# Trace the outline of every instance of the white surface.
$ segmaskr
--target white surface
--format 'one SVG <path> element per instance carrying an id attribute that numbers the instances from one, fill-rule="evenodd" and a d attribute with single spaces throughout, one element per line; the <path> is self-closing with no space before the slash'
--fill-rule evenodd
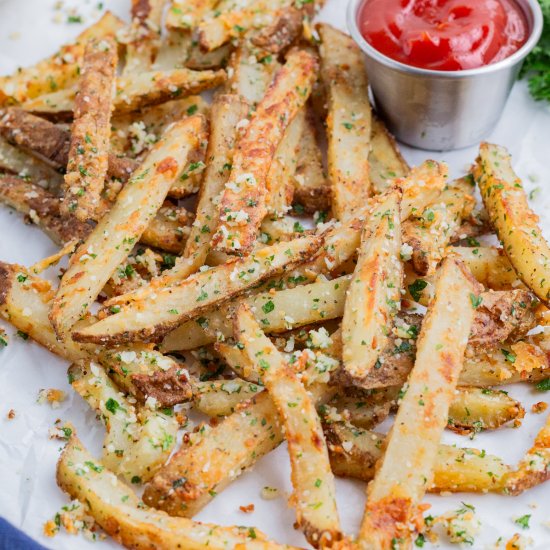
<path id="1" fill-rule="evenodd" d="M 0 321 L 10 336 L 10 345 L 0 353 L 0 514 L 48 547 L 65 550 L 89 547 L 118 548 L 114 542 L 91 543 L 82 538 L 63 535 L 48 539 L 42 536 L 42 526 L 68 501 L 55 484 L 55 464 L 61 444 L 48 439 L 48 430 L 57 418 L 70 419 L 76 426 L 83 441 L 98 454 L 103 430 L 85 403 L 73 393 L 66 380 L 66 364 L 30 341 L 25 342 L 16 336 L 14 328 Z M 255 525 L 279 542 L 305 546 L 303 536 L 292 528 L 294 516 L 283 498 L 267 502 L 260 498 L 260 489 L 267 484 L 290 493 L 289 468 L 286 450 L 283 446 L 257 463 L 254 470 L 244 475 L 213 501 L 197 518 L 223 524 Z M 516 84 L 501 122 L 490 139 L 508 147 L 513 154 L 518 173 L 525 179 L 528 191 L 541 188 L 532 204 L 541 217 L 545 234 L 550 238 L 550 175 L 547 168 L 550 151 L 550 108 L 530 100 L 524 83 Z M 54 23 L 54 0 L 5 0 L 0 3 L 0 74 L 10 73 L 19 65 L 29 64 L 54 51 L 62 43 L 79 32 L 83 26 Z M 533 548 L 550 549 L 550 528 L 542 524 L 550 520 L 548 508 L 550 483 L 515 498 L 492 495 L 475 496 L 464 494 L 448 497 L 429 497 L 433 514 L 457 508 L 462 501 L 475 505 L 483 528 L 473 548 L 491 548 L 500 536 L 505 541 L 520 530 L 512 518 L 532 513 L 530 530 L 522 532 L 535 540 Z M 521 429 L 507 428 L 477 436 L 474 441 L 446 433 L 445 440 L 464 446 L 475 446 L 499 455 L 512 465 L 519 460 L 545 419 L 545 415 L 534 415 L 529 412 L 532 403 L 550 398 L 523 385 L 507 388 L 528 410 Z M 18 215 L 0 206 L 0 260 L 29 265 L 55 251 L 55 246 L 37 229 L 24 225 Z M 338 480 L 338 503 L 344 529 L 349 533 L 356 532 L 361 518 L 364 500 L 364 484 Z M 405 149 L 405 156 L 413 165 L 429 157 L 449 161 L 452 176 L 460 176 L 476 156 L 476 148 L 441 155 Z M 58 410 L 35 403 L 40 388 L 62 388 L 70 395 Z M 329 0 L 321 18 L 344 29 L 346 0 Z M 97 2 L 81 0 L 64 4 L 76 6 L 88 24 Z M 130 0 L 107 0 L 104 4 L 122 17 L 128 13 Z M 255 503 L 255 513 L 243 515 L 238 506 Z M 5 416 L 12 407 L 16 412 L 15 420 L 8 421 Z M 441 542 L 441 548 L 455 547 Z"/>

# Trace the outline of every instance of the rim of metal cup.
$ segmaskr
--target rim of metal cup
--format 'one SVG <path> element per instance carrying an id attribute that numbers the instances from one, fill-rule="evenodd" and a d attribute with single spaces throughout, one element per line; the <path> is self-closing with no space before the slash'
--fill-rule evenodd
<path id="1" fill-rule="evenodd" d="M 387 67 L 395 69 L 408 74 L 430 77 L 456 79 L 488 74 L 512 67 L 522 61 L 533 49 L 539 41 L 543 28 L 543 17 L 541 8 L 537 0 L 529 0 L 517 1 L 520 8 L 525 12 L 525 8 L 530 9 L 530 16 L 526 13 L 527 18 L 532 20 L 529 38 L 523 46 L 510 56 L 498 62 L 473 69 L 450 71 L 442 71 L 417 67 L 405 64 L 386 56 L 376 49 L 364 38 L 359 29 L 358 20 L 359 9 L 366 0 L 350 0 L 347 11 L 347 25 L 352 37 L 366 55 Z"/>

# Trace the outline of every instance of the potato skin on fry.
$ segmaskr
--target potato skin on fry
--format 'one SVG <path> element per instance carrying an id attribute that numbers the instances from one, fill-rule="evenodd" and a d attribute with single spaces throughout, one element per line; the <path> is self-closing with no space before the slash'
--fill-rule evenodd
<path id="1" fill-rule="evenodd" d="M 116 42 L 112 39 L 106 38 L 99 41 L 93 41 L 88 44 L 85 51 L 78 92 L 75 98 L 74 121 L 72 126 L 62 209 L 65 215 L 72 213 L 81 221 L 98 218 L 100 210 L 100 195 L 103 189 L 108 168 L 108 157 L 109 139 L 111 130 L 110 121 L 113 103 L 112 95 L 118 58 Z"/>

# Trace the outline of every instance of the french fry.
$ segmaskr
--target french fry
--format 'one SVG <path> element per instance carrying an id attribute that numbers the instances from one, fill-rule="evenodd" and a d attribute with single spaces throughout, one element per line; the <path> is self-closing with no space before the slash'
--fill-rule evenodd
<path id="1" fill-rule="evenodd" d="M 538 218 L 528 205 L 526 195 L 520 180 L 512 169 L 510 156 L 505 148 L 487 143 L 481 143 L 479 156 L 473 169 L 473 174 L 480 189 L 483 200 L 491 221 L 503 246 L 505 252 L 519 277 L 543 302 L 548 303 L 550 296 L 550 249 L 538 224 Z"/>
<path id="2" fill-rule="evenodd" d="M 517 495 L 550 479 L 550 420 L 548 417 L 546 422 L 537 434 L 531 448 L 527 451 L 517 467 L 504 478 L 504 492 L 508 494 Z"/>
<path id="3" fill-rule="evenodd" d="M 330 545 L 342 537 L 335 500 L 335 484 L 330 465 L 321 425 L 312 400 L 303 385 L 270 340 L 265 336 L 249 308 L 244 304 L 238 308 L 234 324 L 235 337 L 242 344 L 255 374 L 262 378 L 282 420 L 287 441 L 291 464 L 291 475 L 294 491 L 292 502 L 296 509 L 297 522 L 309 542 L 316 548 Z"/>
<path id="4" fill-rule="evenodd" d="M 146 300 L 147 310 L 139 316 L 135 313 L 143 311 L 144 305 L 140 302 L 134 302 L 123 308 L 123 310 L 87 328 L 73 334 L 73 338 L 87 342 L 118 343 L 142 339 L 160 339 L 171 330 L 185 321 L 197 317 L 207 309 L 224 302 L 237 295 L 266 278 L 305 261 L 323 243 L 320 237 L 307 237 L 289 242 L 267 247 L 243 259 L 236 259 L 225 264 L 197 274 L 174 286 L 156 290 L 156 297 Z"/>
<path id="5" fill-rule="evenodd" d="M 73 498 L 87 503 L 91 513 L 99 525 L 117 541 L 127 547 L 138 548 L 144 545 L 162 550 L 181 548 L 192 550 L 227 550 L 241 546 L 251 550 L 263 550 L 292 549 L 267 542 L 262 532 L 250 527 L 224 527 L 208 524 L 204 524 L 183 518 L 173 518 L 160 511 L 146 508 L 130 488 L 117 479 L 116 475 L 94 460 L 77 437 L 73 435 L 62 453 L 57 465 L 57 484 Z"/>
<path id="6" fill-rule="evenodd" d="M 123 71 L 124 75 L 150 70 L 159 48 L 161 28 L 161 21 L 166 0 L 132 0 L 131 13 L 131 22 L 129 30 L 129 37 L 125 37 L 126 49 L 126 54 L 125 65 Z"/>
<path id="7" fill-rule="evenodd" d="M 309 214 L 317 212 L 326 212 L 330 209 L 331 193 L 330 186 L 324 173 L 321 151 L 317 142 L 316 132 L 311 110 L 308 110 L 298 148 L 295 172 L 293 176 L 294 190 L 294 201 L 297 206 L 296 210 L 300 209 Z"/>
<path id="8" fill-rule="evenodd" d="M 0 138 L 0 172 L 5 172 L 23 177 L 27 177 L 38 183 L 42 187 L 55 191 L 60 188 L 63 181 L 62 176 L 42 161 L 15 147 L 2 138 Z"/>
<path id="9" fill-rule="evenodd" d="M 346 294 L 350 281 L 349 275 L 330 281 L 320 281 L 307 285 L 275 292 L 265 292 L 242 299 L 252 310 L 265 331 L 269 333 L 281 333 L 293 328 L 340 317 L 343 313 Z M 233 333 L 228 322 L 231 317 L 231 311 L 235 304 L 231 303 L 218 310 L 207 312 L 197 321 L 186 322 L 166 336 L 162 342 L 161 349 L 167 352 L 189 350 L 215 341 L 217 334 L 227 338 Z"/>
<path id="10" fill-rule="evenodd" d="M 390 549 L 393 541 L 402 539 L 405 545 L 410 541 L 411 533 L 410 527 L 416 516 L 420 502 L 431 483 L 433 468 L 441 435 L 445 426 L 449 407 L 462 365 L 469 332 L 474 318 L 475 287 L 456 261 L 449 258 L 442 265 L 436 288 L 436 296 L 427 313 L 419 339 L 415 364 L 399 408 L 383 459 L 373 481 L 369 486 L 367 503 L 358 541 L 360 545 L 370 545 L 375 548 Z M 407 456 L 408 460 L 404 464 L 402 456 Z M 425 385 L 429 377 L 430 386 Z"/>
<path id="11" fill-rule="evenodd" d="M 379 194 L 385 192 L 392 183 L 395 178 L 401 178 L 406 177 L 410 169 L 400 152 L 394 138 L 388 131 L 383 122 L 378 117 L 373 116 L 372 122 L 371 149 L 369 156 L 369 162 L 370 176 L 374 191 Z"/>
<path id="12" fill-rule="evenodd" d="M 401 250 L 400 191 L 389 191 L 385 198 L 373 211 L 363 230 L 358 261 L 349 288 L 342 322 L 343 360 L 343 375 L 356 385 L 360 385 L 375 366 L 382 351 L 386 346 L 393 328 L 393 320 L 399 309 L 403 269 L 399 256 Z"/>
<path id="13" fill-rule="evenodd" d="M 211 71 L 193 71 L 189 69 L 181 68 L 172 70 L 143 72 L 129 77 L 120 76 L 117 80 L 116 93 L 114 100 L 114 110 L 117 114 L 135 111 L 182 97 L 196 94 L 202 91 L 216 87 L 224 82 L 226 75 L 223 70 Z M 26 110 L 39 114 L 62 116 L 72 113 L 74 107 L 75 89 L 66 89 L 26 101 L 22 106 Z"/>
<path id="14" fill-rule="evenodd" d="M 175 417 L 158 410 L 149 410 L 145 408 L 140 411 L 140 427 L 137 440 L 127 450 L 119 467 L 119 473 L 128 481 L 135 483 L 138 479 L 144 482 L 148 481 L 166 462 L 175 446 L 179 425 Z"/>
<path id="15" fill-rule="evenodd" d="M 66 214 L 72 212 L 81 221 L 99 218 L 100 196 L 103 189 L 108 167 L 108 150 L 111 127 L 110 122 L 112 106 L 112 91 L 118 59 L 115 40 L 103 39 L 88 43 L 85 51 L 78 90 L 75 100 L 74 113 L 64 190 L 64 199 L 62 203 L 62 211 Z"/>
<path id="16" fill-rule="evenodd" d="M 174 516 L 192 517 L 244 471 L 252 466 L 257 460 L 277 447 L 284 439 L 277 410 L 267 392 L 261 392 L 213 427 L 204 429 L 202 434 L 192 445 L 186 444 L 173 455 L 169 463 L 156 474 L 146 487 L 142 500 L 148 505 L 165 511 Z M 335 392 L 323 383 L 307 387 L 316 403 L 327 402 Z M 177 479 L 185 479 L 185 483 L 177 484 Z"/>
<path id="17" fill-rule="evenodd" d="M 58 90 L 62 90 L 71 86 L 79 79 L 79 66 L 82 61 L 86 45 L 89 40 L 98 39 L 100 40 L 110 36 L 114 36 L 123 26 L 123 22 L 108 10 L 99 20 L 81 33 L 74 42 L 62 46 L 59 51 L 49 58 L 43 60 L 33 66 L 18 69 L 13 75 L 0 77 L 0 91 L 19 103 Z"/>
<path id="18" fill-rule="evenodd" d="M 463 179 L 455 182 L 444 190 L 435 202 L 428 205 L 424 210 L 405 222 L 403 226 L 403 240 L 411 250 L 408 254 L 414 269 L 421 276 L 434 274 L 438 265 L 445 255 L 446 249 L 462 222 L 470 213 L 475 203 L 475 198 L 469 193 L 472 189 L 467 180 Z"/>
<path id="19" fill-rule="evenodd" d="M 470 247 L 463 247 L 457 246 L 450 249 L 458 254 L 478 281 L 485 286 L 494 290 L 504 290 L 514 288 L 521 286 L 517 275 L 502 248 L 480 246 Z"/>
<path id="20" fill-rule="evenodd" d="M 457 393 L 450 406 L 448 423 L 447 427 L 459 434 L 469 434 L 487 430 L 494 430 L 512 421 L 518 421 L 526 414 L 520 403 L 508 396 L 505 391 L 475 388 L 462 388 Z"/>
<path id="21" fill-rule="evenodd" d="M 50 302 L 55 294 L 50 283 L 31 274 L 25 267 L 6 263 L 0 261 L 0 315 L 15 326 L 19 330 L 53 353 L 71 361 L 78 361 L 87 357 L 86 346 L 82 346 L 70 340 L 63 342 L 58 341 L 49 321 L 48 317 Z"/>
<path id="22" fill-rule="evenodd" d="M 350 37 L 327 24 L 319 24 L 317 27 L 321 40 L 320 52 L 322 65 L 321 76 L 327 90 L 328 102 L 327 132 L 328 136 L 328 173 L 332 188 L 332 207 L 334 216 L 340 220 L 347 218 L 363 207 L 371 194 L 372 189 L 369 173 L 369 158 L 371 134 L 371 108 L 368 96 L 368 82 L 361 51 Z"/>
<path id="23" fill-rule="evenodd" d="M 458 448 L 454 446 L 440 445 L 435 458 L 433 484 L 427 489 L 432 492 L 500 492 L 503 480 L 510 469 L 499 457 L 471 448 Z M 374 477 L 376 464 L 383 456 L 384 436 L 344 423 L 325 424 L 324 430 L 328 445 L 332 470 L 337 476 L 348 477 L 368 482 Z"/>
<path id="24" fill-rule="evenodd" d="M 285 65 L 277 72 L 271 85 L 256 110 L 242 137 L 238 140 L 230 175 L 220 203 L 220 223 L 213 239 L 214 247 L 221 251 L 232 253 L 249 253 L 254 243 L 257 231 L 266 212 L 266 178 L 277 147 L 282 140 L 285 130 L 309 96 L 317 68 L 316 57 L 305 51 L 295 50 L 288 55 Z"/>
<path id="25" fill-rule="evenodd" d="M 89 363 L 85 365 L 72 365 L 69 370 L 69 379 L 74 390 L 89 404 L 92 409 L 97 411 L 105 424 L 107 432 L 103 443 L 102 461 L 111 471 L 118 472 L 126 453 L 132 444 L 139 438 L 139 425 L 135 408 L 117 388 L 112 383 L 103 369 L 95 363 Z"/>
<path id="26" fill-rule="evenodd" d="M 236 134 L 235 128 L 239 121 L 246 117 L 247 103 L 235 95 L 220 95 L 215 99 L 211 109 L 210 136 L 206 156 L 209 162 L 200 191 L 196 218 L 186 243 L 183 257 L 177 259 L 174 267 L 160 280 L 153 283 L 161 287 L 175 281 L 184 279 L 196 271 L 205 261 L 209 251 L 211 239 L 216 227 L 218 212 L 216 200 L 221 193 L 227 180 L 232 159 L 232 150 L 235 144 Z"/>
<path id="27" fill-rule="evenodd" d="M 200 139 L 203 131 L 203 119 L 199 114 L 175 124 L 156 145 L 119 195 L 109 214 L 102 219 L 87 239 L 72 257 L 70 265 L 63 277 L 51 310 L 50 318 L 57 334 L 66 334 L 74 323 L 86 312 L 118 265 L 125 260 L 165 198 L 172 182 L 182 171 L 188 154 L 196 140 Z M 117 237 L 117 243 L 113 242 L 113 236 Z"/>
<path id="28" fill-rule="evenodd" d="M 242 36 L 247 30 L 269 26 L 282 13 L 289 8 L 291 2 L 287 0 L 254 0 L 249 6 L 223 11 L 215 17 L 211 17 L 204 20 L 198 25 L 198 41 L 201 48 L 205 51 L 210 51 L 223 45 L 233 38 Z"/>
<path id="29" fill-rule="evenodd" d="M 296 170 L 296 156 L 299 143 L 305 123 L 306 112 L 303 107 L 296 115 L 286 130 L 282 140 L 279 145 L 275 154 L 266 178 L 267 196 L 267 208 L 268 212 L 276 217 L 284 216 L 290 210 L 294 187 L 292 183 L 292 177 Z"/>
<path id="30" fill-rule="evenodd" d="M 281 67 L 276 58 L 255 47 L 248 39 L 244 39 L 233 53 L 230 59 L 228 70 L 228 79 L 225 86 L 227 94 L 231 93 L 238 94 L 252 106 L 257 105 L 263 98 L 267 89 L 272 81 L 274 75 Z"/>

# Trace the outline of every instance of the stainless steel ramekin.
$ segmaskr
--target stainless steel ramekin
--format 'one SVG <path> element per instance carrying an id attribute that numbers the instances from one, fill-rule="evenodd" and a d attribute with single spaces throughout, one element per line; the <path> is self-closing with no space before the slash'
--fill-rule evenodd
<path id="1" fill-rule="evenodd" d="M 541 10 L 537 0 L 516 0 L 525 13 L 530 29 L 530 36 L 526 43 L 515 53 L 502 61 L 476 69 L 457 71 L 435 71 L 409 66 L 389 58 L 370 45 L 360 33 L 357 18 L 364 0 L 350 0 L 347 15 L 348 27 L 352 36 L 365 54 L 368 74 L 377 109 L 385 120 L 389 128 L 399 140 L 414 147 L 432 150 L 451 150 L 473 145 L 484 139 L 495 127 L 502 113 L 513 84 L 517 77 L 524 59 L 537 43 L 542 32 L 543 22 Z"/>

